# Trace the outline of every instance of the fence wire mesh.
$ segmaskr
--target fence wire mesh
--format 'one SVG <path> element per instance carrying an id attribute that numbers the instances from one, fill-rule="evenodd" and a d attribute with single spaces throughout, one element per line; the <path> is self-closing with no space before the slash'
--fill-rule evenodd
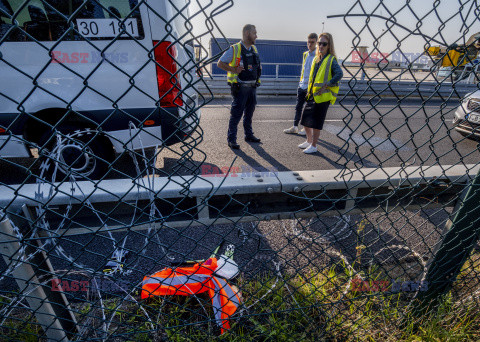
<path id="1" fill-rule="evenodd" d="M 465 339 L 478 339 L 479 248 L 480 208 L 478 143 L 469 143 L 470 150 L 460 150 L 454 134 L 463 133 L 465 141 L 479 136 L 479 95 L 466 96 L 462 89 L 468 79 L 471 91 L 479 89 L 475 60 L 480 36 L 449 43 L 442 34 L 450 21 L 462 21 L 462 37 L 468 37 L 480 11 L 476 1 L 460 1 L 445 19 L 437 12 L 443 1 L 421 6 L 422 12 L 408 1 L 404 4 L 353 2 L 349 10 L 331 18 L 354 35 L 352 52 L 342 64 L 345 73 L 339 105 L 345 110 L 336 170 L 307 172 L 262 172 L 258 170 L 232 177 L 209 177 L 201 172 L 208 153 L 202 148 L 203 134 L 199 113 L 215 96 L 205 83 L 207 66 L 219 56 L 210 56 L 200 40 L 224 38 L 215 18 L 232 7 L 234 1 L 132 0 L 0 0 L 0 186 L 1 218 L 0 335 L 2 340 L 256 340 L 401 340 L 428 326 L 462 327 Z M 398 43 L 389 56 L 403 56 L 401 69 L 392 59 L 386 60 L 379 47 L 381 38 Z M 403 53 L 402 44 L 414 37 L 427 53 L 410 58 Z M 167 152 L 176 156 L 174 167 L 163 168 L 159 158 Z M 465 109 L 464 116 L 455 118 L 456 132 L 450 124 L 455 111 L 451 101 Z M 193 21 L 205 21 L 206 32 L 193 31 Z M 348 66 L 346 60 L 354 55 L 362 59 L 356 67 Z M 364 56 L 365 40 L 373 42 L 373 52 Z M 437 110 L 426 109 L 432 99 L 441 99 Z M 422 103 L 413 109 L 407 101 L 419 97 Z M 408 75 L 412 81 L 402 88 L 400 79 Z M 395 153 L 385 153 L 384 144 L 394 146 Z M 419 58 L 426 58 L 428 67 L 419 68 Z M 386 95 L 397 100 L 383 106 Z M 205 52 L 197 59 L 194 46 Z M 388 140 L 369 139 L 378 135 L 388 136 Z M 408 24 L 395 19 L 408 16 Z M 224 175 L 236 171 L 226 168 Z M 422 29 L 428 21 L 430 30 Z"/>

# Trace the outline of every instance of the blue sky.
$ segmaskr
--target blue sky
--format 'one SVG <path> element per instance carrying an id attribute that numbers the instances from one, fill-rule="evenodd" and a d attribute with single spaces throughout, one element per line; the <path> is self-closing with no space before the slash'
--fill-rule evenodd
<path id="1" fill-rule="evenodd" d="M 356 31 L 360 40 L 355 44 L 368 46 L 372 51 L 374 38 L 386 33 L 379 41 L 380 51 L 390 53 L 396 50 L 400 40 L 400 50 L 405 53 L 421 53 L 424 49 L 425 39 L 418 36 L 408 36 L 408 32 L 399 26 L 414 30 L 418 22 L 414 15 L 421 17 L 428 16 L 422 20 L 421 32 L 440 41 L 450 43 L 462 43 L 464 35 L 467 40 L 472 33 L 480 32 L 480 24 L 470 7 L 473 0 L 460 0 L 464 5 L 461 11 L 467 23 L 473 25 L 465 35 L 465 28 L 459 15 L 453 15 L 460 10 L 459 0 L 442 0 L 433 12 L 435 0 L 410 0 L 410 9 L 405 7 L 406 0 L 383 0 L 384 7 L 380 6 L 378 1 L 364 0 L 360 4 L 356 1 L 341 0 L 233 0 L 234 6 L 214 18 L 216 22 L 226 37 L 240 37 L 243 24 L 251 23 L 256 25 L 259 39 L 287 40 L 303 41 L 310 32 L 321 33 L 322 29 L 333 34 L 338 56 L 342 59 L 346 57 L 351 50 Z M 347 18 L 345 23 L 343 18 L 326 18 L 330 15 L 344 14 L 355 5 L 351 13 L 372 13 L 394 19 L 400 24 L 391 29 L 385 20 L 372 18 L 366 28 L 366 17 Z M 204 20 L 194 20 L 196 32 L 205 32 Z M 229 0 L 213 0 L 213 4 L 207 8 L 208 12 Z M 198 1 L 204 6 L 212 0 L 193 0 L 192 3 Z M 192 5 L 191 11 L 196 10 L 196 5 Z M 442 22 L 446 22 L 446 26 L 442 29 Z M 437 34 L 441 30 L 442 36 Z M 218 32 L 214 33 L 219 36 Z"/>

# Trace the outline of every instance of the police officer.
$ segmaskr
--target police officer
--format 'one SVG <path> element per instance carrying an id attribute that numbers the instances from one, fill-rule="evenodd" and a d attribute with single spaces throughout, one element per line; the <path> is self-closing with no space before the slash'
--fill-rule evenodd
<path id="1" fill-rule="evenodd" d="M 258 143 L 262 140 L 254 136 L 252 128 L 252 119 L 256 104 L 256 88 L 260 85 L 261 67 L 259 55 L 257 49 L 254 44 L 257 38 L 257 32 L 254 25 L 248 24 L 243 27 L 242 33 L 243 37 L 240 42 L 231 46 L 223 55 L 219 60 L 217 64 L 219 68 L 227 71 L 228 84 L 230 85 L 233 99 L 229 124 L 227 141 L 230 148 L 237 149 L 241 147 L 237 144 L 237 127 L 243 115 L 243 123 L 246 142 Z"/>

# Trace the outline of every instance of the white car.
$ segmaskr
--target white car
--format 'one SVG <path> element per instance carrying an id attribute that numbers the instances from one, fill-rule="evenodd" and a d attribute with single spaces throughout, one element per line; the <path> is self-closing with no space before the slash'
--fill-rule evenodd
<path id="1" fill-rule="evenodd" d="M 448 67 L 440 67 L 437 73 L 437 77 L 443 79 L 447 78 L 447 80 L 450 79 L 453 81 L 462 80 L 468 79 L 470 76 L 472 81 L 474 73 L 478 78 L 478 64 L 479 62 L 477 58 L 471 62 L 473 63 L 468 63 L 463 66 L 461 66 L 454 68 L 450 66 Z"/>
<path id="2" fill-rule="evenodd" d="M 0 158 L 31 156 L 30 148 L 38 148 L 40 157 L 38 165 L 50 160 L 61 173 L 96 179 L 106 173 L 114 155 L 127 149 L 136 150 L 177 143 L 188 137 L 198 124 L 200 114 L 197 108 L 197 93 L 191 85 L 197 77 L 193 60 L 194 53 L 186 23 L 189 17 L 187 0 L 148 0 L 143 2 L 135 0 L 0 0 Z"/>
<path id="3" fill-rule="evenodd" d="M 456 109 L 454 120 L 453 118 L 454 129 L 463 135 L 470 138 L 475 139 L 480 139 L 480 90 L 479 90 L 465 96 L 463 100 L 461 105 Z"/>

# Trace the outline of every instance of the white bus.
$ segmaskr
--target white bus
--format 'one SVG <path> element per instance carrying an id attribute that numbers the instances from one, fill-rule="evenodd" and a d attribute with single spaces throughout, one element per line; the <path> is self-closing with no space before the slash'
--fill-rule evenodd
<path id="1" fill-rule="evenodd" d="M 187 30 L 188 6 L 185 0 L 0 0 L 0 158 L 17 157 L 32 157 L 31 148 L 38 148 L 40 157 L 38 163 L 50 160 L 57 172 L 93 179 L 104 176 L 116 153 L 129 149 L 135 150 L 177 143 L 188 137 L 198 124 L 197 95 L 191 83 L 196 81 L 192 37 Z"/>

